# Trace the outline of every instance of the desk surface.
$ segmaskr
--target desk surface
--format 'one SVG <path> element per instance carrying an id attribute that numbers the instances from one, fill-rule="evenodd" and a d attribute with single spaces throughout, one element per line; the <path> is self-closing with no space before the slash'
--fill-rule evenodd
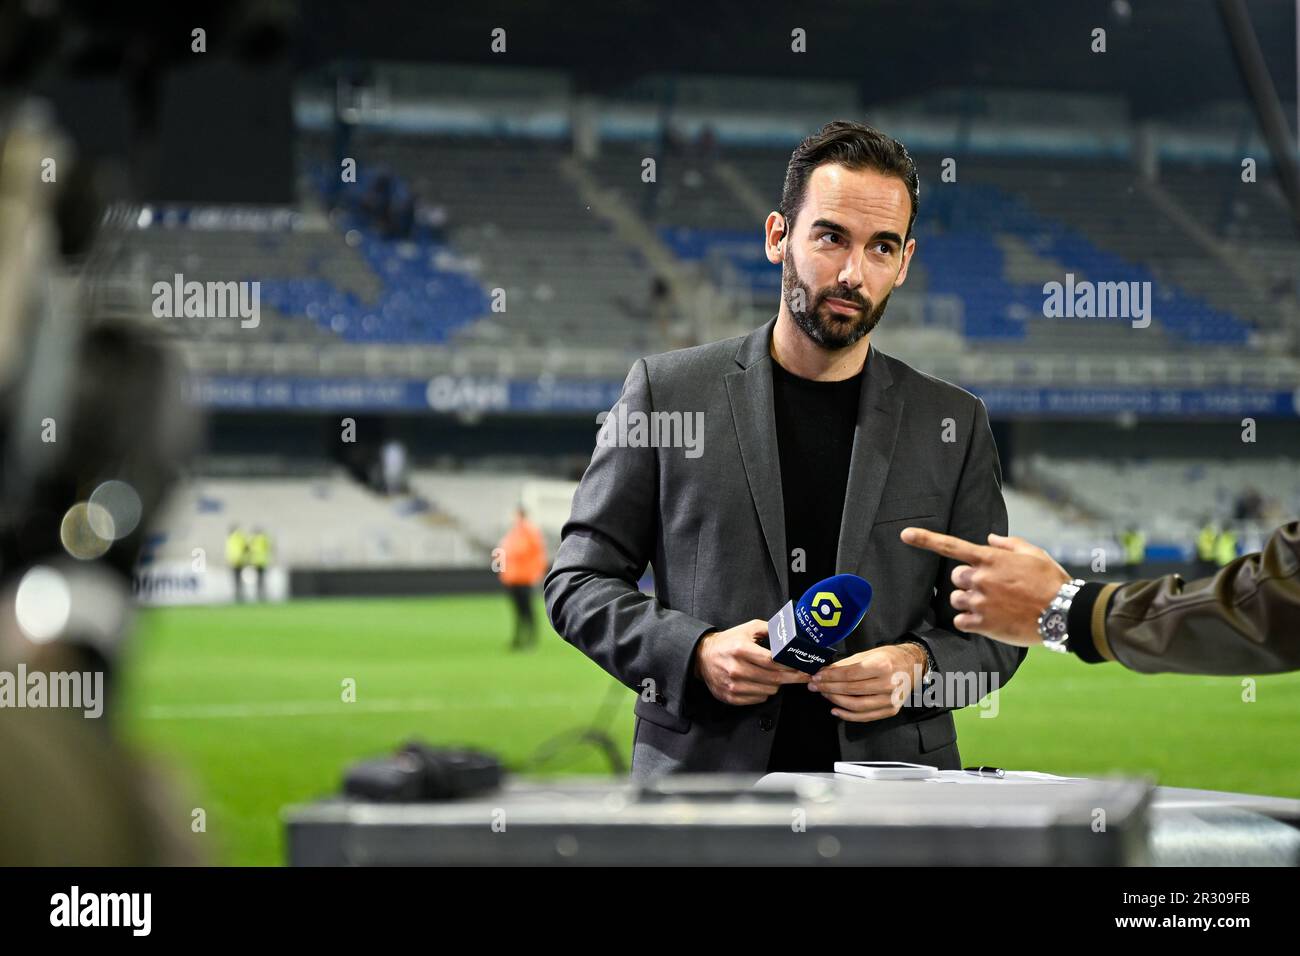
<path id="1" fill-rule="evenodd" d="M 1300 866 L 1300 800 L 1273 796 L 1170 787 L 1154 787 L 1147 811 L 1149 835 L 1149 864 L 1160 866 L 1232 866 L 1249 865 Z M 859 792 L 894 799 L 925 786 L 990 796 L 1016 789 L 1089 783 L 1088 778 L 1070 778 L 1027 772 L 1008 771 L 1004 778 L 979 776 L 958 771 L 941 771 L 938 778 L 902 783 L 888 783 L 834 773 L 771 774 L 761 778 L 754 786 L 781 789 L 792 786 L 831 785 L 842 791 Z"/>
<path id="2" fill-rule="evenodd" d="M 1256 812 L 1286 822 L 1300 825 L 1300 800 L 1274 796 L 1158 786 L 1153 791 L 1152 807 L 1158 810 L 1191 809 L 1238 809 Z M 1007 771 L 1004 778 L 981 776 L 960 771 L 939 771 L 938 777 L 920 781 L 903 782 L 902 786 L 929 785 L 953 785 L 1004 788 L 1011 786 L 1057 784 L 1073 784 L 1092 780 L 1096 778 L 1065 777 L 1024 771 Z M 799 781 L 833 781 L 838 788 L 847 789 L 859 786 L 878 787 L 884 782 L 831 773 L 775 773 L 760 777 L 754 785 L 759 788 L 770 787 L 799 786 Z"/>
<path id="3" fill-rule="evenodd" d="M 334 799 L 285 809 L 290 863 L 311 865 L 467 864 L 728 865 L 996 865 L 1293 864 L 1300 859 L 1300 831 L 1268 815 L 1300 817 L 1300 801 L 1153 786 L 1145 780 L 1050 779 L 880 782 L 827 774 L 663 777 L 650 786 L 601 778 L 573 778 L 545 781 L 511 779 L 499 791 L 461 800 L 397 805 Z"/>
<path id="4" fill-rule="evenodd" d="M 1148 810 L 1154 788 L 1142 780 L 1075 780 L 1039 783 L 1035 786 L 968 787 L 918 783 L 881 783 L 804 777 L 754 786 L 759 777 L 662 777 L 649 787 L 609 779 L 511 780 L 501 790 L 467 799 L 423 804 L 374 804 L 338 799 L 285 810 L 291 865 L 513 864 L 618 865 L 1118 865 L 1151 862 Z M 1097 830 L 1100 809 L 1105 826 Z"/>
<path id="5" fill-rule="evenodd" d="M 544 781 L 510 778 L 500 790 L 459 800 L 410 804 L 372 803 L 336 798 L 285 809 L 290 863 L 303 865 L 506 864 L 670 865 L 1296 865 L 1300 860 L 1300 830 L 1287 822 L 1300 823 L 1300 800 L 1155 786 L 1144 780 L 1069 778 L 1011 772 L 1001 780 L 951 772 L 944 778 L 916 781 L 878 781 L 833 774 L 663 776 L 650 785 L 587 776 Z"/>

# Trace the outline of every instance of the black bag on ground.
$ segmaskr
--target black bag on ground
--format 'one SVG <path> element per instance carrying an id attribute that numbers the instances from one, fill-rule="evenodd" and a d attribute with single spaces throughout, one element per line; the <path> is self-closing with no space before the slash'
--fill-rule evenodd
<path id="1" fill-rule="evenodd" d="M 438 749 L 416 742 L 408 742 L 394 756 L 357 763 L 346 772 L 343 789 L 346 796 L 359 799 L 383 802 L 414 802 L 454 799 L 500 788 L 502 771 L 499 761 L 491 755 L 471 750 Z"/>

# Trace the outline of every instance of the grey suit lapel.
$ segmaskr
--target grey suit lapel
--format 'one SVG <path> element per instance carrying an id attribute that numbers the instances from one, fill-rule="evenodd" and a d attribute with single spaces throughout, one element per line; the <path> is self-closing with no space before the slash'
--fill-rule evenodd
<path id="1" fill-rule="evenodd" d="M 783 601 L 789 588 L 782 489 L 775 423 L 771 360 L 768 345 L 776 317 L 746 336 L 736 353 L 735 360 L 742 368 L 724 376 L 745 473 L 773 566 L 780 584 Z"/>
<path id="2" fill-rule="evenodd" d="M 724 376 L 747 481 L 783 596 L 789 593 L 789 574 L 783 499 L 774 412 L 774 399 L 769 344 L 776 317 L 744 338 L 734 358 L 741 368 Z M 901 417 L 901 401 L 892 390 L 893 380 L 886 360 L 873 345 L 869 351 L 853 442 L 835 566 L 837 573 L 862 573 L 865 544 L 878 507 L 890 467 Z"/>
<path id="3" fill-rule="evenodd" d="M 863 574 L 864 548 L 879 505 L 892 460 L 901 417 L 902 401 L 892 389 L 893 382 L 886 358 L 872 345 L 869 351 L 863 385 L 860 395 L 857 424 L 854 436 L 836 559 L 836 573 Z"/>

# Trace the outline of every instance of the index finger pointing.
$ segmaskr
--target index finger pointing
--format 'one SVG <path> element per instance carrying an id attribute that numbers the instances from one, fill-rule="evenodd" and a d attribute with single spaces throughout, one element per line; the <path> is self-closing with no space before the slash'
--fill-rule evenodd
<path id="1" fill-rule="evenodd" d="M 952 536 L 914 527 L 909 527 L 902 530 L 900 537 L 903 542 L 912 546 L 932 551 L 943 556 L 973 564 L 981 563 L 989 547 L 974 544 Z"/>

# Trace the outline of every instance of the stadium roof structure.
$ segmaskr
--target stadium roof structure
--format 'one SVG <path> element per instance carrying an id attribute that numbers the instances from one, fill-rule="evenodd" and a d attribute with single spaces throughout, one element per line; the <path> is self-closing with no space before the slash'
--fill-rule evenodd
<path id="1" fill-rule="evenodd" d="M 798 78 L 850 79 L 861 85 L 864 102 L 886 103 L 956 86 L 1037 88 L 1124 96 L 1134 119 L 1186 113 L 1214 100 L 1247 97 L 1218 3 L 1213 0 L 1097 0 L 1047 5 L 1038 0 L 955 0 L 923 5 L 907 0 L 801 3 L 729 0 L 682 9 L 651 0 L 625 0 L 619 4 L 567 3 L 560 17 L 550 5 L 484 0 L 449 14 L 444 6 L 381 0 L 357 6 L 344 0 L 322 0 L 301 6 L 300 64 L 309 68 L 343 58 L 500 65 L 503 57 L 489 49 L 492 29 L 506 28 L 510 65 L 571 70 L 580 87 L 606 95 L 647 75 L 674 71 Z M 1290 0 L 1251 0 L 1249 13 L 1270 73 L 1284 101 L 1295 99 L 1296 9 Z M 806 30 L 808 53 L 797 58 L 789 54 L 792 29 Z M 1107 30 L 1106 53 L 1092 52 L 1092 30 Z"/>

